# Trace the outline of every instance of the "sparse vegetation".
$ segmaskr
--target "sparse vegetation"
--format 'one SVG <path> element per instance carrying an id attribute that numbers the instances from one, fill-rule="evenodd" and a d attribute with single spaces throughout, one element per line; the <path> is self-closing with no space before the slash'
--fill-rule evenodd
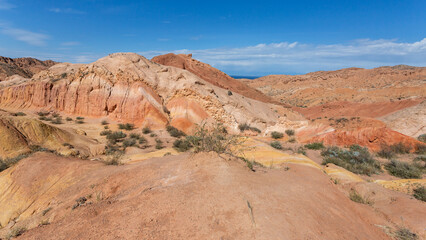
<path id="1" fill-rule="evenodd" d="M 104 120 L 100 123 L 103 125 L 108 125 L 109 124 L 108 121 Z"/>
<path id="2" fill-rule="evenodd" d="M 355 190 L 354 189 L 350 191 L 349 198 L 353 201 L 358 203 L 371 205 L 373 203 L 368 199 L 366 199 L 362 196 Z"/>
<path id="3" fill-rule="evenodd" d="M 362 174 L 370 176 L 372 174 L 377 174 L 381 172 L 380 163 L 372 157 L 367 148 L 362 147 L 358 145 L 351 145 L 348 151 L 335 146 L 324 149 L 321 154 L 324 158 L 322 164 L 332 163 L 339 166 L 344 168 L 350 171 L 358 174 Z"/>
<path id="4" fill-rule="evenodd" d="M 381 150 L 377 152 L 377 155 L 380 157 L 388 159 L 392 159 L 396 157 L 396 155 L 389 146 L 385 145 L 384 144 L 381 148 Z"/>
<path id="5" fill-rule="evenodd" d="M 185 152 L 191 149 L 192 147 L 192 146 L 189 140 L 185 138 L 186 139 L 178 139 L 173 142 L 173 147 L 180 152 Z"/>
<path id="6" fill-rule="evenodd" d="M 44 117 L 49 115 L 49 112 L 37 112 L 37 115 L 41 117 Z"/>
<path id="7" fill-rule="evenodd" d="M 305 151 L 304 147 L 300 147 L 297 149 L 297 153 L 300 154 L 306 155 L 306 149 Z"/>
<path id="8" fill-rule="evenodd" d="M 156 138 L 158 139 L 155 139 L 156 144 L 155 147 L 156 149 L 160 149 L 164 148 L 163 143 L 160 139 Z"/>
<path id="9" fill-rule="evenodd" d="M 291 143 L 295 143 L 296 141 L 297 140 L 293 137 L 289 139 L 288 142 Z"/>
<path id="10" fill-rule="evenodd" d="M 30 153 L 26 154 L 22 154 L 12 158 L 1 159 L 0 157 L 0 172 L 7 169 L 8 168 L 17 163 L 21 160 L 29 156 L 31 154 Z"/>
<path id="11" fill-rule="evenodd" d="M 20 236 L 26 232 L 28 230 L 24 227 L 17 227 L 13 229 L 12 229 L 10 233 L 6 236 L 6 239 L 16 238 L 16 237 Z"/>
<path id="12" fill-rule="evenodd" d="M 418 154 L 426 154 L 426 144 L 418 144 L 416 145 L 416 149 L 415 153 Z"/>
<path id="13" fill-rule="evenodd" d="M 69 121 L 67 122 L 72 121 L 74 120 L 70 117 L 66 117 L 66 121 Z"/>
<path id="14" fill-rule="evenodd" d="M 409 229 L 405 228 L 399 228 L 395 233 L 395 237 L 399 240 L 417 240 L 418 238 L 418 236 L 414 233 L 412 233 Z"/>
<path id="15" fill-rule="evenodd" d="M 228 90 L 228 94 L 227 92 L 228 96 L 232 96 L 233 95 L 232 91 Z"/>
<path id="16" fill-rule="evenodd" d="M 75 123 L 80 124 L 84 124 L 84 120 L 76 120 Z"/>
<path id="17" fill-rule="evenodd" d="M 420 135 L 419 135 L 417 139 L 422 142 L 425 143 L 426 143 L 426 134 L 422 134 Z"/>
<path id="18" fill-rule="evenodd" d="M 59 117 L 55 117 L 52 121 L 53 124 L 62 124 L 62 119 L 59 115 Z"/>
<path id="19" fill-rule="evenodd" d="M 142 129 L 142 133 L 144 134 L 148 134 L 152 132 L 150 128 L 149 127 L 145 127 Z"/>
<path id="20" fill-rule="evenodd" d="M 84 120 L 86 118 L 82 117 L 79 116 L 75 118 L 78 120 Z"/>
<path id="21" fill-rule="evenodd" d="M 401 143 L 395 143 L 397 144 L 390 145 L 390 148 L 394 153 L 399 154 L 406 154 L 410 152 L 412 148 L 411 147 L 400 142 Z"/>
<path id="22" fill-rule="evenodd" d="M 319 150 L 325 148 L 325 147 L 322 142 L 313 142 L 315 143 L 311 143 L 304 145 L 305 148 L 313 150 Z"/>
<path id="23" fill-rule="evenodd" d="M 279 139 L 283 138 L 284 134 L 280 132 L 274 131 L 272 132 L 271 133 L 271 137 L 275 139 Z"/>
<path id="24" fill-rule="evenodd" d="M 113 133 L 112 132 L 111 130 L 104 130 L 100 132 L 100 136 L 107 136 Z"/>
<path id="25" fill-rule="evenodd" d="M 424 202 L 426 202 L 426 188 L 423 186 L 413 189 L 413 195 L 415 198 Z"/>
<path id="26" fill-rule="evenodd" d="M 238 127 L 241 132 L 243 132 L 247 130 L 253 131 L 256 132 L 261 133 L 261 130 L 255 127 L 253 127 L 246 123 L 242 124 L 238 124 L 240 125 Z"/>
<path id="27" fill-rule="evenodd" d="M 280 149 L 279 150 L 283 149 L 283 148 L 280 142 L 278 141 L 274 141 L 270 143 L 270 147 L 271 146 L 276 149 Z"/>
<path id="28" fill-rule="evenodd" d="M 131 138 L 135 139 L 139 139 L 141 137 L 140 134 L 134 133 L 132 133 L 128 136 Z"/>
<path id="29" fill-rule="evenodd" d="M 170 125 L 166 127 L 166 129 L 170 135 L 170 136 L 178 138 L 185 136 L 187 135 L 182 131 Z"/>
<path id="30" fill-rule="evenodd" d="M 134 146 L 136 144 L 136 140 L 132 138 L 128 139 L 125 139 L 122 144 L 123 148 L 126 149 L 128 147 Z"/>
<path id="31" fill-rule="evenodd" d="M 147 141 L 145 137 L 141 136 L 138 138 L 138 142 L 139 144 L 143 144 L 147 143 Z"/>
<path id="32" fill-rule="evenodd" d="M 134 127 L 135 129 L 134 124 L 128 123 L 124 123 L 126 124 L 118 124 L 119 129 L 121 129 L 129 131 L 134 129 Z"/>
<path id="33" fill-rule="evenodd" d="M 110 143 L 114 144 L 119 141 L 120 141 L 126 137 L 127 135 L 121 131 L 115 131 L 117 132 L 113 132 L 107 135 L 107 139 L 111 142 Z"/>
<path id="34" fill-rule="evenodd" d="M 22 112 L 17 112 L 15 113 L 11 113 L 12 116 L 26 116 L 26 114 Z"/>
<path id="35" fill-rule="evenodd" d="M 289 136 L 294 136 L 295 132 L 295 131 L 291 129 L 287 129 L 286 131 L 285 129 L 285 133 Z"/>
<path id="36" fill-rule="evenodd" d="M 157 134 L 153 133 L 152 134 L 151 132 L 150 137 L 157 137 Z"/>
<path id="37" fill-rule="evenodd" d="M 415 163 L 411 164 L 406 162 L 402 162 L 397 160 L 391 160 L 389 163 L 385 164 L 385 167 L 388 172 L 392 175 L 398 177 L 407 179 L 411 179 L 413 178 L 418 179 L 422 177 L 422 171 L 419 165 Z"/>

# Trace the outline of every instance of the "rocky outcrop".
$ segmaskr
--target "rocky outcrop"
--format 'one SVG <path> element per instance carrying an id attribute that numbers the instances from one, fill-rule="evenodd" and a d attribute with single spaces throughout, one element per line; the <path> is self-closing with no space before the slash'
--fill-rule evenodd
<path id="1" fill-rule="evenodd" d="M 271 105 L 244 97 L 238 94 L 228 95 L 228 91 L 211 84 L 189 72 L 176 68 L 153 63 L 139 55 L 130 53 L 119 53 L 110 55 L 88 65 L 61 63 L 35 75 L 32 79 L 14 84 L 7 82 L 0 84 L 0 106 L 17 109 L 23 108 L 56 110 L 70 114 L 95 117 L 101 117 L 106 116 L 124 122 L 131 122 L 139 126 L 150 126 L 154 128 L 162 128 L 170 122 L 178 127 L 188 130 L 192 125 L 208 118 L 224 123 L 232 128 L 237 129 L 238 122 L 247 122 L 252 123 L 262 128 L 277 121 L 278 117 Z"/>
<path id="2" fill-rule="evenodd" d="M 0 82 L 6 80 L 6 78 L 11 76 L 16 75 L 27 78 L 31 78 L 35 74 L 43 70 L 45 70 L 52 66 L 56 64 L 56 62 L 50 60 L 42 61 L 37 59 L 31 58 L 9 58 L 0 56 Z"/>
<path id="3" fill-rule="evenodd" d="M 258 100 L 263 102 L 270 103 L 279 103 L 274 101 L 274 100 L 255 89 L 250 87 L 243 83 L 233 78 L 208 64 L 199 61 L 192 58 L 192 54 L 177 54 L 170 53 L 168 54 L 162 55 L 152 58 L 152 61 L 163 65 L 176 67 L 183 69 L 193 73 L 202 79 L 214 85 L 227 90 L 238 93 L 246 97 Z"/>

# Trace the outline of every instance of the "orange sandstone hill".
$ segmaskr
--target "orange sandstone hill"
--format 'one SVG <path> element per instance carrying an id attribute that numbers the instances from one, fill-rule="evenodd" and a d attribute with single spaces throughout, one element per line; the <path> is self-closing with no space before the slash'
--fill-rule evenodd
<path id="1" fill-rule="evenodd" d="M 35 74 L 43 70 L 45 70 L 52 66 L 56 64 L 56 62 L 50 60 L 42 61 L 37 59 L 31 58 L 12 58 L 4 57 L 0 56 L 0 81 L 4 81 L 7 78 L 14 75 L 18 75 L 25 78 L 31 78 Z"/>
<path id="2" fill-rule="evenodd" d="M 177 54 L 170 53 L 168 54 L 162 55 L 154 57 L 151 61 L 167 66 L 171 66 L 183 69 L 193 73 L 202 79 L 214 85 L 240 94 L 247 97 L 260 101 L 270 103 L 277 103 L 271 98 L 265 95 L 259 91 L 255 89 L 248 86 L 240 81 L 233 78 L 208 64 L 199 61 L 192 58 L 192 54 Z"/>
<path id="3" fill-rule="evenodd" d="M 75 115 L 94 117 L 107 117 L 124 122 L 130 122 L 140 126 L 149 126 L 155 128 L 163 128 L 169 123 L 183 130 L 188 130 L 196 123 L 211 120 L 223 123 L 230 128 L 236 130 L 239 123 L 251 123 L 259 128 L 264 128 L 277 122 L 279 117 L 280 107 L 251 99 L 237 93 L 230 95 L 227 90 L 210 83 L 187 71 L 177 68 L 154 63 L 139 55 L 132 53 L 119 53 L 110 55 L 90 64 L 77 64 L 61 63 L 35 75 L 30 79 L 18 79 L 0 82 L 0 107 L 7 109 L 53 110 Z"/>

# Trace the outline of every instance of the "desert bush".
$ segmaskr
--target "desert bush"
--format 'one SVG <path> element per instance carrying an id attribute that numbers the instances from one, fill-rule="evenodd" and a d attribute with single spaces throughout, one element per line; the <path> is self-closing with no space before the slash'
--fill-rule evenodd
<path id="1" fill-rule="evenodd" d="M 21 160 L 31 155 L 29 154 L 23 154 L 16 156 L 17 157 L 2 159 L 0 157 L 0 172 L 7 169 L 8 168 L 17 163 Z"/>
<path id="2" fill-rule="evenodd" d="M 109 126 L 105 125 L 107 126 L 104 126 L 104 129 L 109 129 Z"/>
<path id="3" fill-rule="evenodd" d="M 315 143 L 311 143 L 304 145 L 305 148 L 313 150 L 319 150 L 324 148 L 324 146 L 322 142 L 313 142 Z"/>
<path id="4" fill-rule="evenodd" d="M 80 124 L 84 124 L 84 121 L 82 120 L 76 120 L 75 123 Z"/>
<path id="5" fill-rule="evenodd" d="M 60 114 L 56 113 L 52 113 L 52 117 L 55 118 L 61 117 L 60 116 Z"/>
<path id="6" fill-rule="evenodd" d="M 423 169 L 426 169 L 426 155 L 421 155 L 416 157 L 412 160 L 419 165 L 423 164 L 424 165 L 420 167 Z"/>
<path id="7" fill-rule="evenodd" d="M 424 202 L 426 202 L 426 188 L 423 186 L 413 189 L 413 195 L 415 198 Z"/>
<path id="8" fill-rule="evenodd" d="M 16 238 L 16 237 L 20 236 L 26 232 L 28 230 L 24 227 L 17 227 L 13 229 L 12 229 L 8 235 L 7 234 L 6 239 Z"/>
<path id="9" fill-rule="evenodd" d="M 173 142 L 173 147 L 180 152 L 185 152 L 191 149 L 192 146 L 189 140 L 185 138 L 186 139 L 178 139 Z"/>
<path id="10" fill-rule="evenodd" d="M 70 117 L 66 117 L 66 121 L 72 121 L 74 120 Z"/>
<path id="11" fill-rule="evenodd" d="M 185 136 L 187 135 L 182 131 L 170 125 L 166 127 L 166 129 L 170 135 L 170 136 L 178 138 Z"/>
<path id="12" fill-rule="evenodd" d="M 53 124 L 62 124 L 62 118 L 60 117 L 55 117 L 52 121 Z"/>
<path id="13" fill-rule="evenodd" d="M 128 139 L 125 139 L 122 144 L 124 148 L 130 147 L 135 145 L 136 144 L 136 140 L 132 138 Z"/>
<path id="14" fill-rule="evenodd" d="M 109 124 L 108 121 L 104 120 L 100 123 L 103 125 L 108 125 Z"/>
<path id="15" fill-rule="evenodd" d="M 71 149 L 75 147 L 71 144 L 69 143 L 63 143 L 62 145 L 65 147 L 67 147 Z"/>
<path id="16" fill-rule="evenodd" d="M 426 154 L 426 144 L 417 144 L 416 147 L 416 154 Z"/>
<path id="17" fill-rule="evenodd" d="M 381 146 L 381 150 L 377 152 L 377 155 L 380 157 L 388 159 L 392 159 L 396 157 L 396 155 L 390 147 L 391 146 L 386 145 L 382 145 L 384 146 Z"/>
<path id="18" fill-rule="evenodd" d="M 102 136 L 107 136 L 111 134 L 113 132 L 110 130 L 104 130 L 100 133 L 98 134 Z"/>
<path id="19" fill-rule="evenodd" d="M 228 94 L 227 92 L 228 96 L 232 96 L 233 95 L 232 91 L 228 90 Z"/>
<path id="20" fill-rule="evenodd" d="M 111 130 L 104 130 L 100 132 L 100 136 L 107 136 L 113 133 L 112 132 Z"/>
<path id="21" fill-rule="evenodd" d="M 79 116 L 75 118 L 78 120 L 84 120 L 86 118 Z"/>
<path id="22" fill-rule="evenodd" d="M 150 137 L 157 137 L 157 134 L 153 133 L 152 134 L 151 132 Z"/>
<path id="23" fill-rule="evenodd" d="M 306 155 L 306 151 L 304 147 L 300 147 L 297 149 L 297 153 L 300 154 Z"/>
<path id="24" fill-rule="evenodd" d="M 230 135 L 222 124 L 218 123 L 209 127 L 204 123 L 196 126 L 195 134 L 186 137 L 186 138 L 194 148 L 194 152 L 210 152 L 212 151 L 221 154 L 225 154 L 234 155 L 241 150 L 241 146 L 244 140 L 236 135 Z"/>
<path id="25" fill-rule="evenodd" d="M 418 179 L 422 177 L 422 171 L 419 165 L 414 163 L 415 164 L 411 164 L 406 162 L 402 162 L 395 160 L 391 160 L 389 163 L 385 164 L 385 168 L 391 175 L 402 178 L 407 179 L 411 179 L 413 178 Z"/>
<path id="26" fill-rule="evenodd" d="M 46 117 L 44 116 L 40 116 L 38 119 L 42 121 L 45 121 L 46 119 Z"/>
<path id="27" fill-rule="evenodd" d="M 399 154 L 406 154 L 410 152 L 411 151 L 411 147 L 402 143 L 402 142 L 398 143 L 395 144 L 391 145 L 390 144 L 390 148 L 394 153 Z"/>
<path id="28" fill-rule="evenodd" d="M 156 149 L 160 149 L 164 148 L 163 143 L 160 139 L 156 138 L 158 139 L 155 139 L 156 144 L 155 147 Z"/>
<path id="29" fill-rule="evenodd" d="M 271 137 L 275 139 L 279 139 L 283 138 L 284 134 L 283 136 L 283 133 L 275 131 L 271 132 Z"/>
<path id="30" fill-rule="evenodd" d="M 134 129 L 134 124 L 128 123 L 124 123 L 126 124 L 118 124 L 119 129 L 121 129 L 129 131 Z"/>
<path id="31" fill-rule="evenodd" d="M 49 112 L 37 112 L 37 115 L 41 117 L 44 117 L 49 115 Z"/>
<path id="32" fill-rule="evenodd" d="M 238 127 L 241 132 L 243 132 L 247 130 L 249 130 L 260 133 L 261 131 L 261 130 L 255 127 L 253 127 L 246 123 L 242 124 L 239 124 Z"/>
<path id="33" fill-rule="evenodd" d="M 128 136 L 131 138 L 135 139 L 139 139 L 141 137 L 140 134 L 134 133 L 132 133 Z"/>
<path id="34" fill-rule="evenodd" d="M 372 157 L 367 148 L 362 147 L 358 145 L 351 145 L 348 151 L 335 146 L 326 148 L 322 150 L 321 154 L 323 157 L 323 165 L 330 163 L 337 165 L 357 174 L 362 174 L 370 176 L 372 174 L 377 174 L 381 172 L 380 163 Z"/>
<path id="35" fill-rule="evenodd" d="M 270 143 L 270 147 L 271 146 L 276 149 L 280 149 L 281 150 L 283 148 L 280 142 L 278 141 L 274 141 Z"/>
<path id="36" fill-rule="evenodd" d="M 120 147 L 114 144 L 107 144 L 105 147 L 105 155 L 111 155 L 122 154 L 123 152 Z"/>
<path id="37" fill-rule="evenodd" d="M 150 128 L 149 127 L 145 127 L 142 129 L 142 133 L 144 134 L 148 134 L 152 132 Z"/>
<path id="38" fill-rule="evenodd" d="M 26 116 L 26 114 L 22 112 L 17 112 L 15 113 L 11 113 L 12 116 Z"/>
<path id="39" fill-rule="evenodd" d="M 363 204 L 371 204 L 371 202 L 367 199 L 366 199 L 359 194 L 356 190 L 351 190 L 351 193 L 350 191 L 349 197 L 352 201 Z"/>
<path id="40" fill-rule="evenodd" d="M 145 137 L 141 136 L 138 138 L 138 140 L 139 144 L 143 144 L 147 143 L 147 141 Z"/>
<path id="41" fill-rule="evenodd" d="M 289 139 L 288 142 L 293 143 L 297 142 L 295 141 L 297 140 L 293 137 Z"/>
<path id="42" fill-rule="evenodd" d="M 107 134 L 107 139 L 110 140 L 111 143 L 115 143 L 122 140 L 123 139 L 127 136 L 127 135 L 121 131 L 115 131 L 117 132 L 113 132 L 108 135 Z"/>
<path id="43" fill-rule="evenodd" d="M 426 143 L 426 134 L 422 134 L 420 135 L 419 135 L 417 139 L 422 142 L 425 143 Z"/>
<path id="44" fill-rule="evenodd" d="M 405 228 L 399 228 L 395 233 L 395 235 L 396 239 L 401 240 L 417 240 L 418 238 L 417 234 L 411 232 L 409 229 Z"/>
<path id="45" fill-rule="evenodd" d="M 46 116 L 45 121 L 52 121 L 52 118 L 51 117 L 47 117 Z"/>
<path id="46" fill-rule="evenodd" d="M 294 136 L 295 132 L 295 131 L 291 129 L 287 129 L 286 131 L 285 129 L 285 133 L 289 136 Z"/>

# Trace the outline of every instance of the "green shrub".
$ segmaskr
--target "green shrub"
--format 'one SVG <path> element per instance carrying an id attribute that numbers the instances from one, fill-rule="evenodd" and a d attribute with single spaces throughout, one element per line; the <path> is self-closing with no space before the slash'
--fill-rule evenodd
<path id="1" fill-rule="evenodd" d="M 174 148 L 180 152 L 185 152 L 189 150 L 192 146 L 189 140 L 187 139 L 178 139 L 174 141 L 173 146 Z"/>
<path id="2" fill-rule="evenodd" d="M 306 155 L 306 151 L 303 147 L 299 147 L 297 150 L 297 153 L 300 154 Z"/>
<path id="3" fill-rule="evenodd" d="M 283 136 L 283 133 L 275 131 L 271 132 L 271 137 L 275 139 L 279 139 L 283 138 L 284 134 Z"/>
<path id="4" fill-rule="evenodd" d="M 26 116 L 26 114 L 22 112 L 15 112 L 17 113 L 13 113 L 10 115 L 15 116 Z"/>
<path id="5" fill-rule="evenodd" d="M 423 186 L 413 189 L 413 195 L 415 198 L 424 202 L 426 202 L 426 188 Z"/>
<path id="6" fill-rule="evenodd" d="M 67 116 L 66 121 L 72 121 L 74 120 L 70 117 L 68 117 Z"/>
<path id="7" fill-rule="evenodd" d="M 396 155 L 392 149 L 391 150 L 390 146 L 384 145 L 382 147 L 381 145 L 381 150 L 377 152 L 377 155 L 380 157 L 388 159 L 392 159 L 396 157 Z"/>
<path id="8" fill-rule="evenodd" d="M 46 117 L 44 116 L 40 116 L 38 119 L 42 121 L 45 121 L 46 119 Z"/>
<path id="9" fill-rule="evenodd" d="M 61 117 L 60 116 L 60 114 L 56 113 L 52 113 L 52 117 L 55 118 Z"/>
<path id="10" fill-rule="evenodd" d="M 291 129 L 287 129 L 286 131 L 285 129 L 285 133 L 289 136 L 293 136 L 295 133 L 295 131 Z"/>
<path id="11" fill-rule="evenodd" d="M 144 134 L 148 134 L 152 132 L 150 128 L 149 127 L 145 127 L 142 129 L 142 133 Z"/>
<path id="12" fill-rule="evenodd" d="M 28 230 L 24 227 L 17 227 L 12 230 L 11 231 L 6 237 L 6 239 L 16 238 L 16 237 L 20 236 L 26 232 Z"/>
<path id="13" fill-rule="evenodd" d="M 136 140 L 132 138 L 128 139 L 125 139 L 123 142 L 123 147 L 125 148 L 133 146 L 136 144 Z"/>
<path id="14" fill-rule="evenodd" d="M 315 143 L 311 143 L 304 145 L 305 148 L 313 150 L 319 150 L 325 148 L 322 142 L 313 142 Z"/>
<path id="15" fill-rule="evenodd" d="M 158 139 L 155 139 L 156 143 L 155 147 L 156 149 L 160 149 L 164 148 L 163 143 L 160 139 L 156 138 Z"/>
<path id="16" fill-rule="evenodd" d="M 391 175 L 398 177 L 407 179 L 411 179 L 413 178 L 418 179 L 422 177 L 422 171 L 419 166 L 420 165 L 414 164 L 410 164 L 405 162 L 401 162 L 396 160 L 391 160 L 389 163 L 385 164 L 385 167 Z"/>
<path id="17" fill-rule="evenodd" d="M 297 140 L 293 137 L 289 139 L 288 142 L 293 143 L 297 142 L 295 141 Z"/>
<path id="18" fill-rule="evenodd" d="M 111 130 L 103 130 L 102 132 L 101 130 L 100 136 L 107 136 L 113 133 L 112 132 Z"/>
<path id="19" fill-rule="evenodd" d="M 356 190 L 352 190 L 350 193 L 349 197 L 352 201 L 363 204 L 371 204 L 371 203 L 368 199 L 364 199 Z"/>
<path id="20" fill-rule="evenodd" d="M 75 123 L 79 124 L 83 124 L 85 122 L 82 120 L 76 120 Z"/>
<path id="21" fill-rule="evenodd" d="M 157 137 L 157 134 L 153 133 L 152 134 L 151 132 L 150 137 Z"/>
<path id="22" fill-rule="evenodd" d="M 232 91 L 228 90 L 228 94 L 227 92 L 228 96 L 232 96 L 233 95 Z"/>
<path id="23" fill-rule="evenodd" d="M 281 150 L 283 148 L 280 142 L 278 141 L 274 141 L 270 143 L 270 147 L 271 146 L 276 149 L 280 149 Z"/>
<path id="24" fill-rule="evenodd" d="M 411 147 L 400 142 L 401 143 L 397 143 L 390 146 L 391 150 L 395 153 L 400 154 L 406 154 L 410 152 L 411 151 Z"/>
<path id="25" fill-rule="evenodd" d="M 239 124 L 239 126 L 238 127 L 241 132 L 243 132 L 247 130 L 249 130 L 260 133 L 261 131 L 261 130 L 255 127 L 251 127 L 249 124 L 245 123 L 243 124 Z"/>
<path id="26" fill-rule="evenodd" d="M 108 125 L 109 124 L 108 121 L 104 120 L 100 123 L 103 125 Z"/>
<path id="27" fill-rule="evenodd" d="M 362 174 L 370 176 L 372 174 L 377 174 L 381 172 L 381 170 L 379 162 L 375 160 L 369 152 L 367 148 L 362 147 L 358 145 L 351 145 L 349 150 L 341 149 L 335 146 L 326 148 L 327 149 L 322 150 L 321 154 L 323 157 L 323 165 L 330 163 L 337 165 L 357 174 Z"/>
<path id="28" fill-rule="evenodd" d="M 135 139 L 139 139 L 141 137 L 140 134 L 134 133 L 132 133 L 128 136 L 131 138 Z"/>
<path id="29" fill-rule="evenodd" d="M 134 129 L 134 124 L 128 123 L 124 123 L 126 124 L 118 124 L 119 129 L 123 129 L 129 131 Z"/>
<path id="30" fill-rule="evenodd" d="M 37 112 L 37 115 L 41 117 L 44 117 L 49 115 L 49 112 Z"/>
<path id="31" fill-rule="evenodd" d="M 55 117 L 52 122 L 54 124 L 62 124 L 62 118 L 60 117 Z"/>
<path id="32" fill-rule="evenodd" d="M 186 134 L 180 130 L 170 125 L 166 127 L 166 129 L 170 135 L 170 136 L 178 138 L 185 136 L 186 136 Z"/>
<path id="33" fill-rule="evenodd" d="M 188 136 L 186 138 L 194 148 L 194 152 L 210 152 L 212 151 L 220 154 L 224 153 L 225 154 L 235 155 L 240 149 L 241 145 L 244 140 L 237 136 L 228 134 L 227 130 L 222 124 L 218 123 L 209 127 L 208 128 L 204 122 L 202 125 L 197 125 L 194 135 Z"/>
<path id="34" fill-rule="evenodd" d="M 395 235 L 396 239 L 401 240 L 417 240 L 418 238 L 418 236 L 414 233 L 412 233 L 409 229 L 405 228 L 399 228 L 395 233 Z"/>
<path id="35" fill-rule="evenodd" d="M 21 160 L 25 158 L 30 156 L 30 154 L 23 154 L 16 156 L 17 157 L 2 159 L 0 157 L 0 172 L 7 169 L 8 168 L 17 163 Z"/>
<path id="36" fill-rule="evenodd" d="M 419 135 L 417 139 L 422 142 L 425 143 L 426 143 L 426 134 L 422 134 L 420 135 Z"/>
<path id="37" fill-rule="evenodd" d="M 104 129 L 109 129 L 109 126 L 105 125 L 107 126 L 104 126 Z"/>
<path id="38" fill-rule="evenodd" d="M 426 144 L 417 144 L 416 147 L 416 154 L 426 154 Z"/>
<path id="39" fill-rule="evenodd" d="M 143 144 L 147 143 L 147 141 L 145 137 L 141 136 L 138 138 L 138 140 L 139 144 Z"/>
<path id="40" fill-rule="evenodd" d="M 121 131 L 115 131 L 117 132 L 113 132 L 107 135 L 107 139 L 110 140 L 111 143 L 115 143 L 125 138 L 127 135 Z"/>

